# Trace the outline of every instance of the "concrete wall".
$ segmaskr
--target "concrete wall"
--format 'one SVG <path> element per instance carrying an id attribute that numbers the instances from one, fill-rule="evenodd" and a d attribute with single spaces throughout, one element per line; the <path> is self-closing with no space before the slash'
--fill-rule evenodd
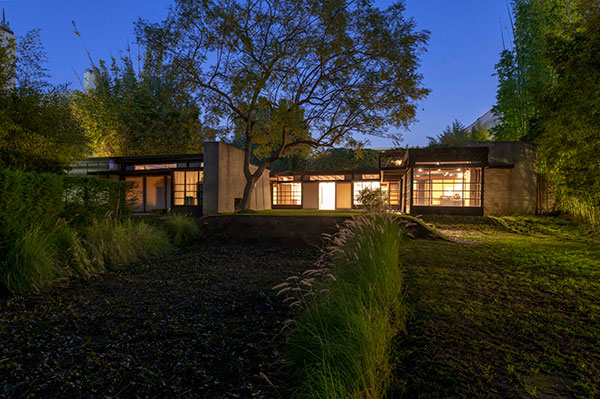
<path id="1" fill-rule="evenodd" d="M 478 142 L 469 144 L 472 146 L 488 146 L 490 167 L 486 168 L 484 172 L 484 215 L 534 214 L 536 210 L 536 151 L 535 144 L 524 142 Z M 500 164 L 514 164 L 514 168 L 493 168 Z"/>
<path id="2" fill-rule="evenodd" d="M 304 182 L 302 185 L 302 199 L 303 209 L 319 209 L 319 182 Z"/>
<path id="3" fill-rule="evenodd" d="M 246 181 L 243 171 L 244 151 L 227 144 L 219 142 L 205 142 L 204 147 L 203 214 L 211 214 L 235 211 L 235 198 L 242 198 Z M 255 184 L 248 209 L 256 210 L 271 209 L 271 198 L 269 174 L 266 170 Z M 256 166 L 251 166 L 252 171 L 256 170 Z"/>

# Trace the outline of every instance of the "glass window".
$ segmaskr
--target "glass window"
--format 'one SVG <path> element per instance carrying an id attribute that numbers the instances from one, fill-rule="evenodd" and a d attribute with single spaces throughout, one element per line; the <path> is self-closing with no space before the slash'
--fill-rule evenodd
<path id="1" fill-rule="evenodd" d="M 134 166 L 134 170 L 152 170 L 163 169 L 176 168 L 177 164 L 172 163 L 170 164 L 148 164 L 136 165 Z"/>
<path id="2" fill-rule="evenodd" d="M 432 206 L 477 207 L 481 207 L 481 168 L 419 168 L 414 171 L 413 184 L 413 206 Z"/>
<path id="3" fill-rule="evenodd" d="M 363 174 L 362 177 L 363 180 L 379 180 L 380 177 L 379 174 Z"/>
<path id="4" fill-rule="evenodd" d="M 389 196 L 389 204 L 392 205 L 400 205 L 400 183 L 398 182 L 390 182 L 389 184 L 389 188 L 388 192 Z"/>
<path id="5" fill-rule="evenodd" d="M 273 205 L 301 205 L 302 189 L 302 183 L 273 183 Z"/>
<path id="6" fill-rule="evenodd" d="M 379 181 L 355 181 L 353 184 L 353 196 L 354 204 L 357 205 L 361 205 L 360 201 L 358 201 L 359 192 L 366 188 L 369 188 L 373 190 L 381 188 L 386 191 L 387 186 L 382 187 Z"/>
<path id="7" fill-rule="evenodd" d="M 174 182 L 173 186 L 174 192 L 174 205 L 178 206 L 189 205 L 195 206 L 199 205 L 199 199 L 202 195 L 202 191 L 203 171 L 174 171 L 173 176 Z"/>
<path id="8" fill-rule="evenodd" d="M 342 180 L 346 179 L 344 175 L 313 175 L 309 177 L 310 182 L 311 181 L 327 181 Z"/>

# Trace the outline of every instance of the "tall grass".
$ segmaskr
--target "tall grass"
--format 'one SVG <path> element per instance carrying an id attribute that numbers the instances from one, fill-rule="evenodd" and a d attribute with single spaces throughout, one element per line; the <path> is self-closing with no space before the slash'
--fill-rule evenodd
<path id="1" fill-rule="evenodd" d="M 380 398 L 384 396 L 391 372 L 390 351 L 390 341 L 404 326 L 404 312 L 401 301 L 402 273 L 398 260 L 398 246 L 403 234 L 397 220 L 386 214 L 366 214 L 357 217 L 345 224 L 336 235 L 331 238 L 332 244 L 327 250 L 319 265 L 300 276 L 292 276 L 286 282 L 274 287 L 287 296 L 286 302 L 302 308 L 300 315 L 291 323 L 292 329 L 288 336 L 288 350 L 283 354 L 289 364 L 295 387 L 291 395 L 297 398 Z"/>
<path id="2" fill-rule="evenodd" d="M 86 230 L 86 244 L 90 258 L 102 267 L 108 267 L 113 268 L 119 265 L 132 262 L 149 257 L 172 248 L 167 234 L 163 231 L 142 221 L 135 222 L 130 219 L 123 220 L 107 218 L 102 220 L 93 222 Z"/>
<path id="3" fill-rule="evenodd" d="M 189 244 L 199 236 L 200 230 L 197 224 L 193 218 L 187 215 L 177 213 L 173 213 L 170 217 L 164 224 L 164 228 L 168 233 L 172 241 L 175 246 L 181 246 Z"/>
<path id="4" fill-rule="evenodd" d="M 19 238 L 14 241 L 6 253 L 6 258 L 0 261 L 0 286 L 6 291 L 19 294 L 31 291 L 38 291 L 48 282 L 60 276 L 58 264 L 56 260 L 56 250 L 50 237 L 38 228 L 34 228 L 27 231 Z"/>

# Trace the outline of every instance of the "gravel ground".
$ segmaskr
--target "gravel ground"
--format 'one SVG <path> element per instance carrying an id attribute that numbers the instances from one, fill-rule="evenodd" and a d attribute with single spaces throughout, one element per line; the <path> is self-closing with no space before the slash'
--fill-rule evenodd
<path id="1" fill-rule="evenodd" d="M 289 315 L 289 310 L 269 289 L 291 274 L 309 268 L 319 254 L 314 250 L 268 246 L 222 246 L 205 244 L 151 260 L 130 265 L 88 281 L 74 282 L 63 288 L 55 288 L 43 294 L 0 299 L 0 397 L 200 397 L 213 398 L 278 397 L 282 395 L 279 353 L 283 340 L 280 334 L 282 323 Z"/>

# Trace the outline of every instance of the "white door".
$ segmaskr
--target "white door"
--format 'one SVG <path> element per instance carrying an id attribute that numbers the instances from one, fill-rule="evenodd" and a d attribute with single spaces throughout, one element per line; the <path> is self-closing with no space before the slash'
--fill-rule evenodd
<path id="1" fill-rule="evenodd" d="M 319 210 L 335 210 L 336 182 L 325 182 L 327 183 L 319 182 Z"/>

